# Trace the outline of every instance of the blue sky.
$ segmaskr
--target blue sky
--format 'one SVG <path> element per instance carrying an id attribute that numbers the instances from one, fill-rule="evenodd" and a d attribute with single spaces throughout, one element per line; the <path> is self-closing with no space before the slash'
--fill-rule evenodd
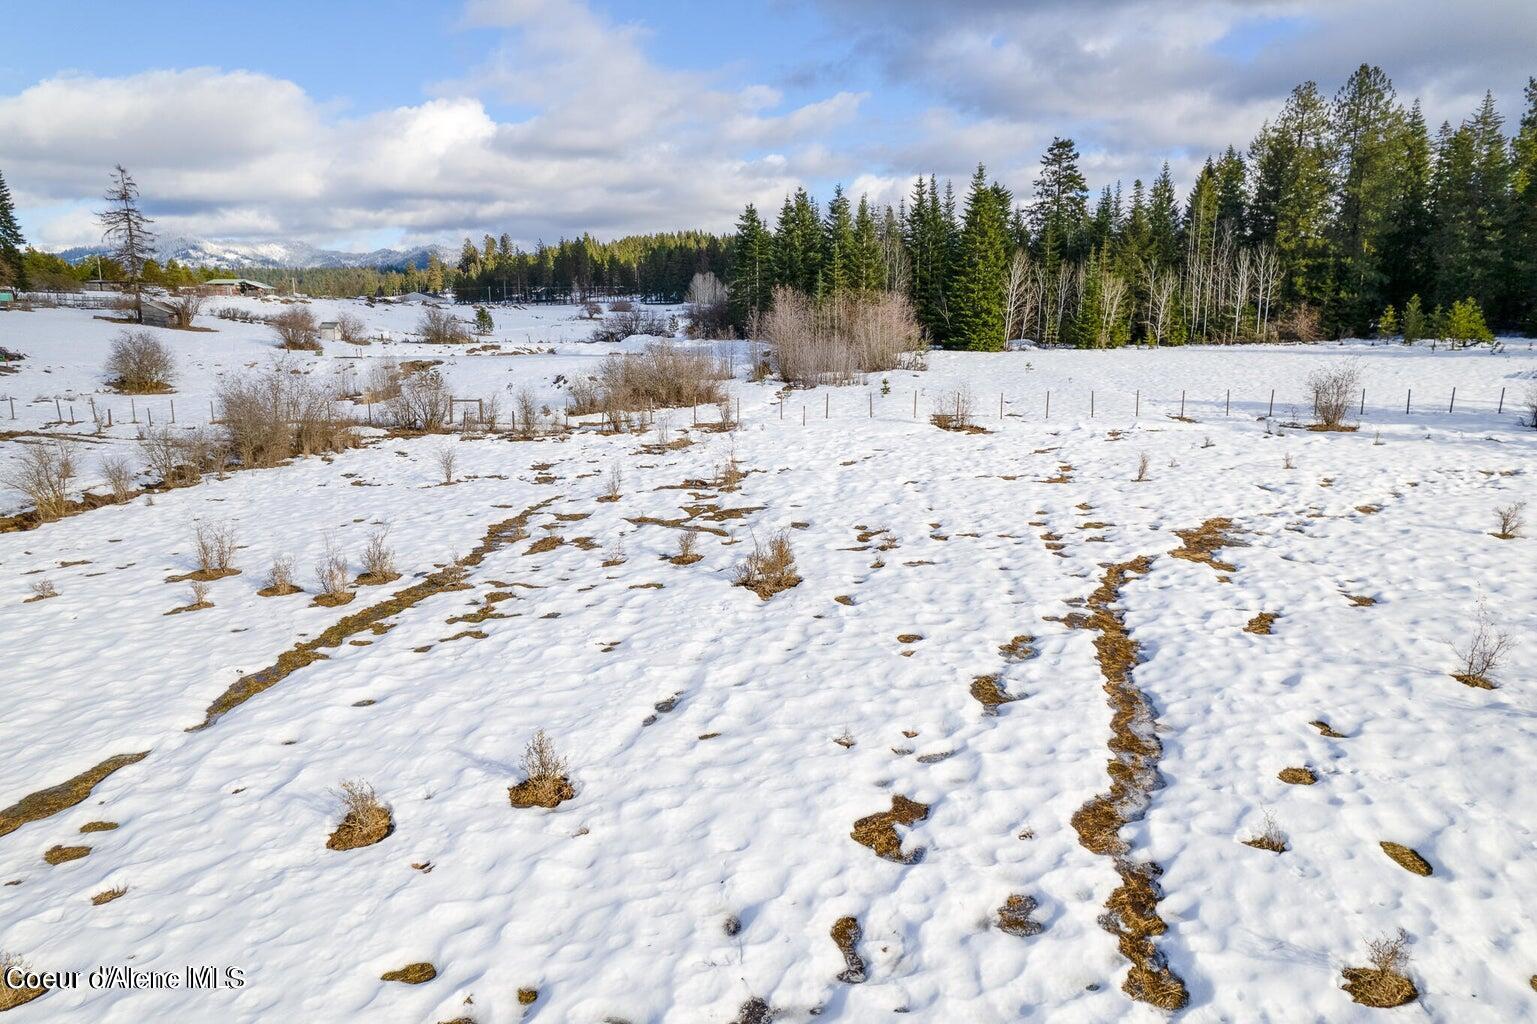
<path id="1" fill-rule="evenodd" d="M 1328 94 L 1362 61 L 1382 64 L 1406 99 L 1422 96 L 1432 122 L 1463 117 L 1492 88 L 1513 121 L 1526 76 L 1537 71 L 1537 4 L 1492 0 L 1471 7 L 1430 0 L 1058 0 L 937 4 L 915 0 L 751 0 L 728 4 L 675 0 L 466 0 L 462 3 L 278 1 L 240 7 L 178 3 L 128 5 L 132 16 L 89 16 L 81 4 L 28 4 L 6 12 L 3 31 L 23 42 L 0 55 L 0 167 L 18 198 L 24 230 L 51 248 L 93 240 L 92 205 L 115 161 L 134 171 L 163 233 L 236 240 L 303 240 L 344 249 L 443 240 L 504 229 L 524 242 L 590 230 L 600 235 L 683 226 L 726 229 L 746 200 L 772 207 L 798 183 L 825 197 L 834 183 L 893 202 L 918 172 L 965 178 L 978 160 L 1026 199 L 1039 154 L 1057 133 L 1076 138 L 1093 185 L 1153 175 L 1166 159 L 1183 183 L 1207 153 L 1246 142 L 1296 82 L 1314 77 Z"/>

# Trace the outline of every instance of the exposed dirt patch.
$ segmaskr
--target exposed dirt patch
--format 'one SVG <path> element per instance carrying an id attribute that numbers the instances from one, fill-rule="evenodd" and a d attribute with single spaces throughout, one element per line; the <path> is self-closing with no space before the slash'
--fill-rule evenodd
<path id="1" fill-rule="evenodd" d="M 866 965 L 857 952 L 856 945 L 863 934 L 856 917 L 850 916 L 839 917 L 831 928 L 830 935 L 845 959 L 846 969 L 837 975 L 838 980 L 847 984 L 859 984 L 867 980 Z"/>
<path id="2" fill-rule="evenodd" d="M 1345 734 L 1339 733 L 1332 728 L 1329 723 L 1321 719 L 1310 722 L 1309 724 L 1316 728 L 1322 736 L 1329 738 L 1347 738 Z"/>
<path id="3" fill-rule="evenodd" d="M 855 841 L 870 848 L 883 858 L 897 863 L 912 864 L 922 857 L 923 848 L 916 848 L 912 853 L 904 855 L 901 846 L 901 839 L 896 830 L 895 825 L 910 826 L 927 818 L 930 806 L 895 794 L 891 799 L 891 809 L 860 818 L 854 824 L 851 836 Z"/>
<path id="4" fill-rule="evenodd" d="M 398 969 L 386 972 L 380 976 L 380 980 L 416 985 L 432 981 L 437 975 L 436 966 L 429 962 L 415 962 Z"/>
<path id="5" fill-rule="evenodd" d="M 1433 872 L 1432 866 L 1420 855 L 1414 850 L 1406 846 L 1393 842 L 1383 841 L 1378 843 L 1386 855 L 1406 870 L 1421 876 L 1430 876 Z"/>
<path id="6" fill-rule="evenodd" d="M 1466 686 L 1474 688 L 1490 690 L 1495 689 L 1496 685 L 1485 677 L 1481 675 L 1474 674 L 1454 673 L 1451 677 Z"/>
<path id="7" fill-rule="evenodd" d="M 80 827 L 79 832 L 84 833 L 91 833 L 116 830 L 119 826 L 118 822 L 104 821 L 93 821 L 85 824 Z"/>
<path id="8" fill-rule="evenodd" d="M 1007 897 L 1005 904 L 997 909 L 997 926 L 1005 933 L 1021 937 L 1029 937 L 1042 933 L 1043 926 L 1031 918 L 1037 907 L 1034 897 L 1020 894 L 1012 894 Z"/>
<path id="9" fill-rule="evenodd" d="M 1033 646 L 1036 638 L 1032 635 L 1021 634 L 1014 637 L 1008 642 L 999 646 L 999 653 L 1007 662 L 1018 662 L 1027 660 L 1035 656 L 1037 652 Z"/>
<path id="10" fill-rule="evenodd" d="M 112 756 L 84 772 L 64 782 L 28 795 L 0 812 L 0 836 L 5 836 L 29 822 L 41 820 L 84 801 L 99 783 L 120 769 L 139 762 L 149 755 L 150 751 Z"/>
<path id="11" fill-rule="evenodd" d="M 275 597 L 286 596 L 302 592 L 302 588 L 293 584 L 287 584 L 279 586 L 270 586 L 262 588 L 257 591 L 258 596 L 265 597 Z"/>

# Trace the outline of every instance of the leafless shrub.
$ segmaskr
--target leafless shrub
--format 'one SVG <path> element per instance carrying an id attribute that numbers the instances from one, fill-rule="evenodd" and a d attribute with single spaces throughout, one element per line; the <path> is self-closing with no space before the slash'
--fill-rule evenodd
<path id="1" fill-rule="evenodd" d="M 364 576 L 376 581 L 386 581 L 398 577 L 394 553 L 388 544 L 388 527 L 381 527 L 369 536 L 361 556 Z"/>
<path id="2" fill-rule="evenodd" d="M 1245 845 L 1278 853 L 1287 851 L 1289 838 L 1279 826 L 1273 812 L 1268 809 L 1264 811 L 1261 827 L 1256 835 L 1244 840 Z"/>
<path id="3" fill-rule="evenodd" d="M 208 582 L 201 580 L 192 580 L 189 585 L 193 599 L 190 606 L 194 608 L 204 608 L 212 605 L 208 598 L 211 589 Z"/>
<path id="4" fill-rule="evenodd" d="M 1322 336 L 1319 309 L 1303 302 L 1272 321 L 1278 341 L 1313 342 L 1320 340 Z"/>
<path id="5" fill-rule="evenodd" d="M 650 344 L 639 354 L 613 354 L 605 358 L 598 371 L 600 403 L 606 413 L 709 404 L 719 401 L 724 393 L 719 381 L 724 374 L 713 354 L 666 344 Z"/>
<path id="6" fill-rule="evenodd" d="M 730 490 L 735 489 L 745 475 L 742 470 L 734 450 L 721 465 L 716 474 L 715 485 L 719 490 Z"/>
<path id="7" fill-rule="evenodd" d="M 547 782 L 562 779 L 569 773 L 568 765 L 565 759 L 558 754 L 552 742 L 542 729 L 536 732 L 526 748 L 522 760 L 522 768 L 527 779 L 531 782 Z"/>
<path id="8" fill-rule="evenodd" d="M 1148 454 L 1139 452 L 1137 474 L 1133 477 L 1134 482 L 1146 482 L 1149 478 L 1148 473 L 1150 466 L 1150 460 Z"/>
<path id="9" fill-rule="evenodd" d="M 441 431 L 452 417 L 452 394 L 446 381 L 436 369 L 430 368 L 424 371 L 407 375 L 402 379 L 398 394 L 387 403 L 387 411 L 395 426 L 403 429 L 430 432 Z"/>
<path id="10" fill-rule="evenodd" d="M 113 340 L 105 368 L 111 386 L 124 394 L 147 394 L 160 393 L 170 390 L 176 378 L 175 357 L 169 347 L 149 331 L 123 331 Z"/>
<path id="11" fill-rule="evenodd" d="M 584 416 L 600 411 L 602 407 L 602 396 L 595 381 L 589 378 L 572 380 L 569 387 L 570 402 L 569 411 L 572 415 Z"/>
<path id="12" fill-rule="evenodd" d="M 7 486 L 21 493 L 32 501 L 38 521 L 52 522 L 69 512 L 69 492 L 76 475 L 76 468 L 72 452 L 60 441 L 49 443 L 27 444 L 14 461 L 15 465 L 2 478 Z"/>
<path id="13" fill-rule="evenodd" d="M 617 343 L 633 336 L 645 336 L 661 338 L 670 337 L 673 333 L 667 319 L 660 314 L 653 311 L 638 308 L 626 302 L 626 309 L 611 312 L 593 330 L 591 341 L 601 343 Z"/>
<path id="14" fill-rule="evenodd" d="M 717 418 L 721 427 L 729 431 L 734 431 L 737 425 L 733 408 L 733 404 L 730 397 L 723 395 L 716 405 L 717 409 Z"/>
<path id="15" fill-rule="evenodd" d="M 391 357 L 370 363 L 362 395 L 365 401 L 377 403 L 387 402 L 399 395 L 403 374 L 397 361 Z"/>
<path id="16" fill-rule="evenodd" d="M 488 432 L 495 432 L 498 428 L 501 415 L 501 402 L 499 394 L 493 393 L 478 401 L 476 408 L 477 424 L 480 430 Z"/>
<path id="17" fill-rule="evenodd" d="M 1520 537 L 1525 524 L 1524 520 L 1525 502 L 1517 502 L 1510 505 L 1496 508 L 1495 512 L 1498 520 L 1499 530 L 1493 535 L 1501 539 L 1514 539 Z"/>
<path id="18" fill-rule="evenodd" d="M 775 365 L 782 380 L 802 387 L 857 382 L 864 374 L 898 368 L 904 353 L 920 347 L 920 329 L 906 297 L 897 292 L 861 293 L 841 292 L 820 302 L 791 289 L 781 287 L 775 291 L 773 305 L 761 320 L 762 335 L 772 346 Z"/>
<path id="19" fill-rule="evenodd" d="M 1496 675 L 1505 658 L 1515 646 L 1514 637 L 1496 627 L 1485 603 L 1480 599 L 1475 619 L 1466 641 L 1460 645 L 1454 642 L 1452 646 L 1459 662 L 1459 671 L 1452 674 L 1455 678 L 1467 685 L 1491 690 L 1496 684 Z"/>
<path id="20" fill-rule="evenodd" d="M 194 292 L 187 292 L 166 302 L 171 311 L 171 322 L 174 327 L 185 329 L 192 327 L 196 316 L 200 313 L 204 302 L 204 297 Z"/>
<path id="21" fill-rule="evenodd" d="M 1286 452 L 1283 458 L 1283 468 L 1287 470 L 1291 470 L 1295 468 L 1295 464 L 1291 452 Z"/>
<path id="22" fill-rule="evenodd" d="M 1368 959 L 1375 969 L 1382 972 L 1401 974 L 1408 964 L 1410 957 L 1407 947 L 1407 936 L 1402 930 L 1395 936 L 1368 941 Z"/>
<path id="23" fill-rule="evenodd" d="M 935 410 L 931 417 L 932 422 L 943 429 L 958 430 L 967 430 L 973 426 L 974 414 L 974 400 L 968 385 L 962 384 L 951 392 L 935 400 Z"/>
<path id="24" fill-rule="evenodd" d="M 294 561 L 291 555 L 281 554 L 273 558 L 264 581 L 265 585 L 264 589 L 274 594 L 284 594 L 291 593 L 298 589 L 294 577 Z"/>
<path id="25" fill-rule="evenodd" d="M 526 387 L 518 390 L 514 397 L 514 426 L 519 436 L 525 438 L 533 438 L 538 433 L 538 411 L 536 399 L 532 391 Z"/>
<path id="26" fill-rule="evenodd" d="M 602 567 L 614 567 L 622 564 L 628 559 L 622 537 L 616 536 L 605 549 Z"/>
<path id="27" fill-rule="evenodd" d="M 657 443 L 666 445 L 670 440 L 673 427 L 673 420 L 671 414 L 665 412 L 656 416 L 653 425 Z"/>
<path id="28" fill-rule="evenodd" d="M 29 588 L 34 596 L 30 600 L 38 601 L 58 596 L 58 591 L 53 583 L 45 577 L 31 583 Z"/>
<path id="29" fill-rule="evenodd" d="M 444 443 L 435 449 L 433 455 L 435 463 L 443 477 L 443 485 L 452 485 L 455 481 L 455 473 L 457 458 L 457 451 L 453 443 Z"/>
<path id="30" fill-rule="evenodd" d="M 1314 370 L 1307 379 L 1307 387 L 1313 402 L 1316 422 L 1326 429 L 1337 429 L 1345 424 L 1361 387 L 1361 371 L 1359 363 L 1352 358 L 1335 364 Z"/>
<path id="31" fill-rule="evenodd" d="M 467 326 L 456 318 L 450 310 L 430 306 L 425 308 L 417 326 L 417 331 L 426 343 L 441 344 L 468 343 L 473 339 Z"/>
<path id="32" fill-rule="evenodd" d="M 137 472 L 127 457 L 118 453 L 103 458 L 99 464 L 99 470 L 109 489 L 113 500 L 120 503 L 128 500 L 133 494 Z"/>
<path id="33" fill-rule="evenodd" d="M 681 563 L 689 563 L 697 560 L 701 557 L 698 552 L 698 535 L 695 530 L 685 529 L 679 532 L 677 553 L 672 560 Z"/>
<path id="34" fill-rule="evenodd" d="M 199 571 L 206 574 L 229 574 L 233 566 L 233 558 L 236 547 L 236 534 L 232 525 L 227 523 L 211 523 L 204 521 L 196 524 L 194 542 Z"/>
<path id="35" fill-rule="evenodd" d="M 343 816 L 341 821 L 328 839 L 327 847 L 333 850 L 344 851 L 372 845 L 389 835 L 393 827 L 391 811 L 383 803 L 372 786 L 364 780 L 344 780 L 331 794 L 341 805 Z"/>
<path id="36" fill-rule="evenodd" d="M 334 602 L 338 602 L 350 597 L 349 582 L 349 568 L 346 558 L 335 548 L 332 540 L 328 538 L 325 551 L 316 567 L 315 574 L 321 596 Z"/>
<path id="37" fill-rule="evenodd" d="M 344 313 L 338 316 L 337 323 L 338 339 L 344 342 L 355 345 L 370 344 L 366 334 L 366 327 L 362 319 L 353 314 Z"/>
<path id="38" fill-rule="evenodd" d="M 602 312 L 602 307 L 597 301 L 589 301 L 583 304 L 583 312 L 587 319 L 596 319 Z"/>
<path id="39" fill-rule="evenodd" d="M 267 318 L 267 323 L 278 337 L 279 347 L 287 350 L 321 352 L 322 347 L 319 335 L 319 325 L 313 313 L 305 306 L 291 306 Z"/>
<path id="40" fill-rule="evenodd" d="M 232 378 L 220 383 L 218 394 L 220 421 L 234 454 L 245 467 L 270 467 L 292 456 L 345 450 L 356 443 L 356 423 L 337 414 L 329 396 L 307 377 L 278 364 L 262 374 Z"/>
<path id="41" fill-rule="evenodd" d="M 628 299 L 616 299 L 611 301 L 608 308 L 610 312 L 619 313 L 624 313 L 632 311 L 635 307 L 633 302 Z"/>
<path id="42" fill-rule="evenodd" d="M 728 304 L 729 290 L 711 271 L 695 272 L 687 292 L 688 316 L 687 334 L 694 338 L 716 338 L 731 337 L 731 322 Z"/>
<path id="43" fill-rule="evenodd" d="M 755 537 L 753 550 L 738 568 L 734 582 L 753 591 L 766 600 L 781 591 L 795 586 L 802 581 L 795 571 L 795 560 L 787 531 L 780 531 L 772 536 L 765 544 Z"/>
<path id="44" fill-rule="evenodd" d="M 621 466 L 616 462 L 611 465 L 605 480 L 605 485 L 602 497 L 605 501 L 613 502 L 618 501 L 622 494 L 623 474 Z"/>
<path id="45" fill-rule="evenodd" d="M 1527 387 L 1522 403 L 1526 411 L 1526 418 L 1529 426 L 1537 429 L 1537 381 Z"/>

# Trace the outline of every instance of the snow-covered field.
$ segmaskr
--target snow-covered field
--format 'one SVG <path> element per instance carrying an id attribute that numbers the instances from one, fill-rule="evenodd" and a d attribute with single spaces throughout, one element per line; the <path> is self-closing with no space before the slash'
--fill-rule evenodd
<path id="1" fill-rule="evenodd" d="M 1130 964 L 1100 920 L 1122 879 L 1116 857 L 1085 848 L 1074 815 L 1111 785 L 1112 712 L 1093 613 L 1108 568 L 1151 556 L 1110 595 L 1138 659 L 1128 681 L 1152 711 L 1159 785 L 1120 831 L 1126 866 L 1160 865 L 1157 950 L 1189 992 L 1184 1022 L 1537 1019 L 1537 538 L 1496 539 L 1495 508 L 1525 501 L 1537 520 L 1537 433 L 1516 420 L 1537 354 L 1514 338 L 1500 354 L 1373 345 L 931 356 L 927 372 L 893 372 L 859 387 L 793 392 L 738 380 L 741 428 L 717 433 L 674 410 L 668 437 L 577 432 L 557 438 L 379 438 L 362 448 L 135 499 L 0 537 L 0 951 L 83 979 L 13 1010 L 16 1020 L 746 1022 L 757 999 L 781 1021 L 1153 1021 L 1170 1015 L 1121 991 Z M 70 437 L 90 484 L 101 452 L 136 450 L 127 398 L 103 391 L 100 369 L 116 326 L 78 310 L 0 314 L 0 344 L 29 356 L 0 387 L 0 472 L 43 433 Z M 553 353 L 470 355 L 404 341 L 421 309 L 315 302 L 322 320 L 344 307 L 397 340 L 292 361 L 322 376 L 378 358 L 434 358 L 466 398 L 532 387 L 550 406 L 605 353 L 572 308 L 498 310 L 494 342 Z M 274 353 L 266 329 L 204 318 L 217 333 L 158 332 L 180 353 L 178 393 L 135 402 L 139 417 L 201 425 L 220 376 L 264 366 Z M 334 609 L 256 593 L 274 556 L 293 556 L 306 590 L 327 542 L 353 559 L 382 524 L 405 577 Z M 1419 1000 L 1395 1011 L 1359 1007 L 1342 988 L 1342 968 L 1367 966 L 1367 943 L 1403 929 Z M 1319 433 L 1280 424 L 1309 417 L 1305 376 L 1348 356 L 1359 359 L 1367 396 L 1359 432 Z M 330 790 L 346 779 L 367 779 L 393 811 L 394 831 L 380 843 L 340 853 L 325 845 L 341 814 Z M 159 972 L 203 964 L 241 968 L 245 986 L 213 990 L 91 990 L 86 973 L 113 963 Z M 525 743 L 542 728 L 569 761 L 574 796 L 551 809 L 510 806 Z M 240 574 L 211 583 L 211 607 L 183 615 L 197 523 L 231 524 Z M 747 550 L 785 529 L 803 581 L 765 601 L 731 581 Z M 1517 642 L 1487 691 L 1451 678 L 1480 604 Z M 228 687 L 331 629 L 331 646 L 221 717 L 207 712 Z M 850 832 L 900 796 L 928 806 L 886 860 Z M 72 805 L 35 819 L 25 799 L 119 755 L 143 753 Z M 472 553 L 465 583 L 383 611 L 375 628 L 332 628 Z M 939 431 L 927 415 L 964 385 L 986 434 Z M 1229 519 L 1212 565 L 1172 555 L 1186 530 Z M 854 916 L 865 981 L 850 985 L 832 929 Z M 1038 934 L 1010 935 L 996 922 L 1011 894 L 1033 899 Z M 1381 841 L 1413 848 L 1433 871 L 1415 875 L 1383 853 Z M 1269 814 L 1287 841 L 1281 854 L 1247 846 Z M 383 973 L 427 961 L 437 976 L 418 985 L 381 980 Z M 461 482 L 443 487 L 435 455 L 453 443 Z M 670 562 L 686 528 L 698 528 L 699 562 Z M 1012 700 L 989 711 L 974 693 L 983 676 Z M 733 455 L 747 475 L 734 490 L 715 485 Z M 86 857 L 49 865 L 45 850 L 89 845 Z M 1314 785 L 1281 782 L 1285 768 L 1311 768 Z M 619 501 L 602 501 L 614 466 L 623 474 Z M 55 397 L 85 424 L 55 424 Z M 1268 634 L 1245 631 L 1260 612 L 1276 615 Z M 115 426 L 95 434 L 90 397 Z M 29 602 L 42 578 L 59 596 Z"/>

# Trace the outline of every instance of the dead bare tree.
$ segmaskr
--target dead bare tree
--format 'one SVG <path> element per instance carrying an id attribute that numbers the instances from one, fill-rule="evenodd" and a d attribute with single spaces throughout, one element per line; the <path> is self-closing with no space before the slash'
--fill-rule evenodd
<path id="1" fill-rule="evenodd" d="M 1030 266 L 1027 252 L 1022 246 L 1015 253 L 1010 263 L 1005 286 L 1005 342 L 1012 341 L 1023 334 L 1027 313 L 1027 301 L 1029 292 Z"/>
<path id="2" fill-rule="evenodd" d="M 123 268 L 127 283 L 133 290 L 136 316 L 142 321 L 141 287 L 144 266 L 153 256 L 156 236 L 148 226 L 154 222 L 139 209 L 139 188 L 127 170 L 119 163 L 115 168 L 104 198 L 109 205 L 97 215 L 103 230 L 103 239 L 111 248 L 111 257 Z"/>

